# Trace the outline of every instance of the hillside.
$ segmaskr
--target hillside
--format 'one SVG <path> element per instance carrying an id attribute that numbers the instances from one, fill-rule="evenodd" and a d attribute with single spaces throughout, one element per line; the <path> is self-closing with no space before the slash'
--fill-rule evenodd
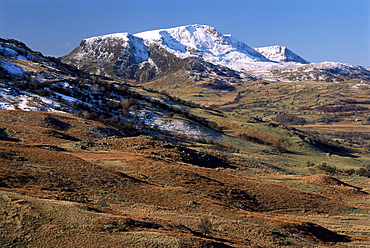
<path id="1" fill-rule="evenodd" d="M 158 140 L 148 136 L 122 138 L 107 136 L 112 131 L 93 121 L 84 121 L 70 115 L 40 112 L 0 111 L 3 126 L 9 139 L 1 138 L 1 169 L 0 178 L 2 211 L 8 213 L 0 221 L 5 229 L 1 229 L 2 245 L 26 245 L 31 247 L 60 245 L 70 247 L 74 241 L 73 247 L 99 247 L 100 244 L 153 247 L 160 243 L 164 247 L 200 247 L 204 245 L 211 247 L 243 247 L 247 246 L 274 247 L 278 244 L 292 245 L 319 246 L 329 242 L 339 242 L 348 241 L 348 237 L 336 234 L 304 219 L 312 216 L 329 215 L 340 216 L 344 214 L 362 218 L 361 212 L 334 198 L 311 192 L 318 187 L 305 186 L 302 176 L 293 176 L 278 174 L 274 176 L 261 166 L 239 156 L 203 147 L 190 147 Z M 367 196 L 364 191 L 357 190 L 350 194 L 338 192 L 336 196 L 349 196 L 351 201 Z M 207 232 L 202 229 L 202 219 L 211 222 L 212 226 Z M 306 187 L 305 191 L 288 186 L 286 181 Z M 17 125 L 8 123 L 11 118 Z"/>
<path id="2" fill-rule="evenodd" d="M 367 226 L 369 206 L 369 158 L 364 146 L 355 140 L 323 138 L 313 132 L 308 132 L 271 121 L 274 116 L 264 104 L 251 106 L 247 99 L 261 96 L 268 91 L 286 96 L 284 100 L 276 103 L 276 111 L 285 110 L 291 101 L 289 83 L 261 81 L 251 77 L 247 80 L 231 69 L 192 58 L 163 57 L 184 62 L 169 64 L 170 70 L 155 80 L 140 84 L 126 77 L 125 82 L 87 73 L 31 50 L 18 41 L 1 39 L 1 51 L 0 170 L 0 245 L 8 247 L 214 247 L 326 247 L 334 245 L 338 247 L 360 246 L 370 243 L 370 234 Z M 365 98 L 349 102 L 352 95 L 346 98 L 352 112 L 367 114 Z M 319 101 L 335 96 L 333 92 L 346 93 L 340 89 L 330 91 L 333 84 L 322 84 Z M 320 103 L 309 110 L 312 115 L 327 111 L 323 106 L 337 112 L 336 105 L 326 106 Z M 307 95 L 296 89 L 293 101 L 303 101 Z M 361 79 L 335 85 L 359 83 Z M 316 99 L 306 99 L 309 104 L 315 104 Z M 187 70 L 190 60 L 194 70 Z M 243 87 L 252 90 L 242 92 Z"/>

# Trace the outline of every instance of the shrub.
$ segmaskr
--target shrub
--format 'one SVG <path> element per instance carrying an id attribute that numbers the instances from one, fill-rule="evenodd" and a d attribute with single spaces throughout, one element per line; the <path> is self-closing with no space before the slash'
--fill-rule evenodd
<path id="1" fill-rule="evenodd" d="M 165 116 L 168 118 L 173 118 L 175 114 L 172 112 L 168 112 L 168 114 L 167 112 Z"/>
<path id="2" fill-rule="evenodd" d="M 342 117 L 341 119 L 338 115 L 326 115 L 324 116 L 323 116 L 317 119 L 317 122 L 322 122 L 326 124 L 329 124 L 333 122 L 338 122 L 342 121 Z"/>
<path id="3" fill-rule="evenodd" d="M 355 171 L 355 172 L 357 175 L 370 178 L 370 170 L 368 168 L 362 167 L 364 168 L 361 168 Z"/>
<path id="4" fill-rule="evenodd" d="M 349 175 L 353 175 L 355 172 L 355 170 L 353 169 L 347 169 L 349 170 L 345 170 L 344 172 Z"/>
<path id="5" fill-rule="evenodd" d="M 267 142 L 257 137 L 250 135 L 246 133 L 241 133 L 243 134 L 239 134 L 239 137 L 243 139 L 244 140 L 255 143 L 266 145 L 270 145 L 272 143 L 268 142 Z"/>
<path id="6" fill-rule="evenodd" d="M 201 219 L 199 224 L 198 225 L 199 230 L 202 234 L 206 236 L 208 234 L 212 231 L 213 225 L 209 217 L 206 216 Z"/>
<path id="7" fill-rule="evenodd" d="M 311 167 L 315 165 L 313 162 L 309 161 L 307 163 L 307 167 Z"/>
<path id="8" fill-rule="evenodd" d="M 337 168 L 335 166 L 331 166 L 326 163 L 322 163 L 322 164 L 317 165 L 317 169 L 321 170 L 330 174 L 334 174 L 338 172 Z"/>
<path id="9" fill-rule="evenodd" d="M 302 125 L 306 124 L 306 120 L 304 118 L 296 116 L 291 114 L 287 114 L 283 113 L 284 114 L 279 114 L 274 118 L 272 120 L 279 123 L 283 124 L 296 125 Z"/>

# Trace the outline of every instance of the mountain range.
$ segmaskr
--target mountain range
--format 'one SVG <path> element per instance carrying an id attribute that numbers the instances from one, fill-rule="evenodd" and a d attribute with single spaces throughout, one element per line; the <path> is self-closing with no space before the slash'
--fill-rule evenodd
<path id="1" fill-rule="evenodd" d="M 238 73 L 243 77 L 251 77 L 262 79 L 288 81 L 310 80 L 319 81 L 340 81 L 352 78 L 362 78 L 368 80 L 370 76 L 370 72 L 364 67 L 334 62 L 310 63 L 284 46 L 276 46 L 253 48 L 231 36 L 222 34 L 213 27 L 195 24 L 173 28 L 148 31 L 136 34 L 120 33 L 101 36 L 85 39 L 69 54 L 63 57 L 62 61 L 68 64 L 74 65 L 87 72 L 119 79 L 129 78 L 141 81 L 147 81 L 181 68 L 191 69 L 196 63 L 198 67 L 205 67 L 209 64 L 225 67 Z"/>

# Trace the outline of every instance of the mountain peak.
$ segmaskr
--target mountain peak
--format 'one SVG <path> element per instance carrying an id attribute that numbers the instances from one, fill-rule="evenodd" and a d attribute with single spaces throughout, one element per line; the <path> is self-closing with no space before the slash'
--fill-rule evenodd
<path id="1" fill-rule="evenodd" d="M 82 41 L 89 42 L 95 42 L 100 40 L 111 39 L 117 39 L 128 40 L 128 38 L 129 34 L 126 32 L 122 32 L 124 33 L 116 33 L 104 35 L 97 36 L 85 39 Z"/>
<path id="2" fill-rule="evenodd" d="M 111 76 L 107 71 L 127 66 L 128 65 L 120 62 L 125 61 L 130 61 L 131 64 L 139 64 L 149 59 L 149 55 L 148 50 L 144 43 L 143 39 L 139 38 L 127 33 L 116 33 L 93 37 L 82 40 L 79 46 L 74 49 L 64 60 L 70 64 L 75 64 L 79 69 L 83 69 L 96 74 L 107 76 Z M 109 70 L 106 68 L 102 69 L 105 65 L 109 65 Z"/>
<path id="3" fill-rule="evenodd" d="M 135 34 L 135 36 L 142 37 L 143 39 L 154 40 L 158 40 L 161 38 L 160 34 L 166 32 L 172 34 L 176 34 L 185 33 L 187 32 L 191 34 L 203 32 L 201 33 L 208 33 L 209 35 L 214 34 L 212 35 L 217 34 L 221 35 L 216 29 L 208 25 L 192 24 L 193 25 L 188 25 L 175 27 L 166 29 L 161 29 L 146 31 Z"/>
<path id="4" fill-rule="evenodd" d="M 162 29 L 143 32 L 135 34 L 135 36 L 142 38 L 148 42 L 155 42 L 160 43 L 165 46 L 175 51 L 186 54 L 187 50 L 196 49 L 204 50 L 205 49 L 212 49 L 215 44 L 215 40 L 219 39 L 223 36 L 217 30 L 212 27 L 204 25 L 195 24 L 193 25 L 189 25 L 166 29 Z"/>
<path id="5" fill-rule="evenodd" d="M 274 46 L 270 46 L 258 48 L 253 48 L 257 51 L 263 55 L 268 59 L 272 61 L 279 62 L 296 62 L 304 64 L 310 63 L 284 46 L 276 45 Z"/>
<path id="6" fill-rule="evenodd" d="M 139 37 L 145 40 L 147 45 L 154 43 L 168 49 L 176 55 L 183 58 L 188 57 L 199 57 L 208 62 L 220 65 L 231 67 L 236 63 L 241 60 L 244 62 L 268 62 L 269 60 L 259 53 L 244 43 L 236 39 L 229 35 L 223 35 L 214 28 L 207 25 L 194 24 L 194 25 L 182 26 L 173 28 L 148 31 L 135 34 L 134 36 Z"/>

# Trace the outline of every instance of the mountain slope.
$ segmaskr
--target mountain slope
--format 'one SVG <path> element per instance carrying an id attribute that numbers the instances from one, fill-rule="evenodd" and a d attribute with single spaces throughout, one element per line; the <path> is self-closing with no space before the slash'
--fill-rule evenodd
<path id="1" fill-rule="evenodd" d="M 32 132 L 16 134 L 17 141 L 0 141 L 1 154 L 0 159 L 0 225 L 0 243 L 26 245 L 40 247 L 45 241 L 48 245 L 61 244 L 66 247 L 87 247 L 116 246 L 116 242 L 133 244 L 128 247 L 157 247 L 151 244 L 164 243 L 169 237 L 176 243 L 168 247 L 181 247 L 180 243 L 193 243 L 192 247 L 203 247 L 206 243 L 214 247 L 243 247 L 247 246 L 278 247 L 281 242 L 300 245 L 307 245 L 311 243 L 318 245 L 330 242 L 342 242 L 348 240 L 344 235 L 339 235 L 310 222 L 273 213 L 274 208 L 289 213 L 299 212 L 303 209 L 310 212 L 329 213 L 337 213 L 336 207 L 342 207 L 339 203 L 314 193 L 305 192 L 280 184 L 257 181 L 230 172 L 236 166 L 243 166 L 241 161 L 234 160 L 223 154 L 195 150 L 144 136 L 121 138 L 113 137 L 92 141 L 87 130 L 96 123 L 82 121 L 77 118 L 63 114 L 53 115 L 54 123 L 63 122 L 66 129 L 61 130 L 62 125 L 50 125 L 50 114 L 15 111 L 8 113 L 0 112 L 1 117 L 16 118 Z M 81 130 L 78 134 L 80 141 L 66 140 L 60 141 L 54 137 L 39 145 L 40 140 L 56 132 L 62 133 L 75 131 L 70 129 Z M 202 219 L 207 216 L 212 220 L 213 227 L 204 234 L 198 226 Z M 37 127 L 31 123 L 42 123 L 49 134 L 43 131 L 42 137 L 37 137 Z M 9 132 L 14 132 L 18 129 L 13 126 L 7 126 Z M 301 240 L 285 233 L 289 232 L 301 236 Z M 155 232 L 159 237 L 153 240 L 149 233 Z M 217 165 L 218 169 L 209 168 L 208 165 Z M 26 136 L 27 143 L 20 142 Z M 70 242 L 77 237 L 79 242 Z"/>
<path id="2" fill-rule="evenodd" d="M 80 71 L 75 70 L 73 66 L 62 63 L 57 58 L 45 56 L 39 52 L 36 52 L 30 49 L 23 43 L 17 40 L 0 38 L 0 75 L 2 80 L 6 79 L 13 80 L 11 79 L 30 78 L 34 76 L 35 80 L 41 81 L 49 79 L 63 78 L 69 76 L 74 77 L 85 74 Z"/>

